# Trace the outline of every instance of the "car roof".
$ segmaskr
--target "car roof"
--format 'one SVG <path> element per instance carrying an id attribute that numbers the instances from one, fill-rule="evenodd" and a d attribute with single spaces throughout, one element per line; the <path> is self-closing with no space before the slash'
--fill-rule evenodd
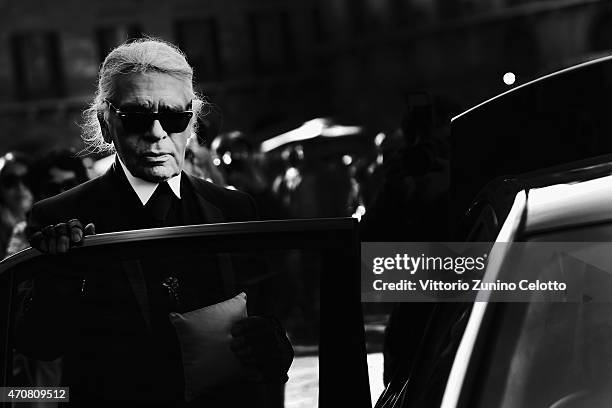
<path id="1" fill-rule="evenodd" d="M 609 175 L 590 180 L 573 183 L 556 184 L 544 187 L 529 190 L 526 210 L 525 233 L 534 233 L 554 229 L 574 227 L 589 224 L 612 221 L 612 175 Z"/>
<path id="2" fill-rule="evenodd" d="M 602 155 L 612 153 L 612 139 L 608 136 L 612 131 L 612 123 L 609 119 L 609 101 L 612 94 L 612 57 L 608 56 L 583 63 L 540 77 L 494 97 L 453 118 L 451 126 L 451 219 L 459 220 L 475 197 L 492 179 L 506 175 L 520 174 Z"/>
<path id="3" fill-rule="evenodd" d="M 582 69 L 588 66 L 598 64 L 612 59 L 612 55 L 610 55 L 577 64 L 542 76 L 538 78 L 510 89 L 484 101 L 451 118 L 451 123 L 467 115 L 473 114 L 477 114 L 479 109 L 494 103 L 503 98 L 514 93 L 520 92 L 521 89 L 529 87 L 541 82 L 543 82 L 556 76 L 562 75 L 571 71 Z"/>

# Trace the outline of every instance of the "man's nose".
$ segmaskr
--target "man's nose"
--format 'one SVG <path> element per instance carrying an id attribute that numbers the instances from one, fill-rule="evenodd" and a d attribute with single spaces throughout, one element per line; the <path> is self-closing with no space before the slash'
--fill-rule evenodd
<path id="1" fill-rule="evenodd" d="M 150 127 L 146 133 L 145 131 L 145 135 L 149 138 L 157 140 L 162 139 L 168 136 L 167 134 L 161 125 L 160 121 L 157 119 L 155 119 Z"/>

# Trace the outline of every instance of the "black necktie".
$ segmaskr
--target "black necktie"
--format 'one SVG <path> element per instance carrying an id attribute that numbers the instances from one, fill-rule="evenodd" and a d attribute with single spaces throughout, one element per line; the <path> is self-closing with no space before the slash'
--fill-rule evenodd
<path id="1" fill-rule="evenodd" d="M 162 182 L 157 187 L 153 194 L 145 206 L 145 208 L 154 220 L 157 226 L 163 226 L 164 221 L 172 204 L 174 194 L 169 186 L 167 182 Z"/>

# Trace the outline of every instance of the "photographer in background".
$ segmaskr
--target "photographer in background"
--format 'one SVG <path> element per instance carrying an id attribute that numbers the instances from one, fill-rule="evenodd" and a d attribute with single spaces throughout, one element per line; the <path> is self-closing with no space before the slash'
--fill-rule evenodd
<path id="1" fill-rule="evenodd" d="M 37 201 L 54 196 L 70 189 L 88 180 L 87 175 L 87 171 L 81 158 L 77 157 L 75 152 L 71 150 L 60 150 L 48 153 L 43 158 L 32 165 L 30 180 L 35 199 Z M 30 246 L 26 235 L 26 222 L 23 220 L 15 225 L 7 246 L 6 257 Z"/>
<path id="2" fill-rule="evenodd" d="M 360 224 L 361 241 L 429 241 L 444 240 L 446 235 L 448 194 L 449 188 L 448 140 L 449 126 L 446 118 L 437 121 L 436 111 L 429 95 L 422 93 L 414 93 L 407 96 L 408 105 L 401 122 L 402 143 L 394 150 L 385 154 L 381 175 L 375 176 L 381 179 L 382 186 L 376 195 L 371 206 L 367 211 Z"/>
<path id="3" fill-rule="evenodd" d="M 10 239 L 13 234 L 15 226 L 25 221 L 27 211 L 29 211 L 33 203 L 33 195 L 30 184 L 31 180 L 29 162 L 24 155 L 15 152 L 11 152 L 4 155 L 0 160 L 0 259 L 4 258 L 7 254 Z"/>

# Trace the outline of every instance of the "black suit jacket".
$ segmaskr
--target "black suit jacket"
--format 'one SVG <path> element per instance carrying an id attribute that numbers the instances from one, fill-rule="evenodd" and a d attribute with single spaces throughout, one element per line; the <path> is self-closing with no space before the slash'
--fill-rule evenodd
<path id="1" fill-rule="evenodd" d="M 182 398 L 182 368 L 177 342 L 167 325 L 160 298 L 141 291 L 144 285 L 140 276 L 124 264 L 118 263 L 111 270 L 89 275 L 84 292 L 80 275 L 58 277 L 52 273 L 35 276 L 32 290 L 25 294 L 23 310 L 17 321 L 17 347 L 34 358 L 49 360 L 64 355 L 65 365 L 65 383 L 71 386 L 71 399 L 80 400 L 91 406 L 94 400 L 141 401 L 150 406 L 155 402 L 168 407 Z M 104 175 L 57 196 L 35 203 L 30 215 L 29 231 L 77 218 L 84 224 L 94 223 L 97 233 L 102 233 L 143 228 L 138 213 L 143 207 L 116 161 L 111 169 Z M 212 223 L 253 220 L 257 215 L 252 199 L 244 193 L 225 189 L 183 173 L 181 183 L 186 183 L 193 193 L 184 197 L 194 199 L 200 211 L 201 223 Z M 224 295 L 218 279 L 212 278 L 204 305 L 222 300 Z M 141 308 L 143 295 L 153 311 L 153 329 L 145 317 L 150 312 Z M 219 402 L 222 406 L 231 406 L 228 393 L 223 391 Z M 56 269 L 66 268 L 58 256 Z"/>
<path id="2" fill-rule="evenodd" d="M 67 221 L 76 218 L 85 224 L 91 222 L 95 224 L 96 233 L 100 233 L 139 229 L 128 209 L 139 203 L 137 195 L 132 189 L 119 164 L 115 162 L 111 168 L 103 175 L 87 182 L 59 195 L 38 202 L 33 206 L 28 222 L 28 231 L 38 231 L 43 227 Z M 244 193 L 219 187 L 209 182 L 191 176 L 182 172 L 182 182 L 188 183 L 195 193 L 196 201 L 203 214 L 202 223 L 212 223 L 254 220 L 257 216 L 255 205 L 251 197 Z"/>

